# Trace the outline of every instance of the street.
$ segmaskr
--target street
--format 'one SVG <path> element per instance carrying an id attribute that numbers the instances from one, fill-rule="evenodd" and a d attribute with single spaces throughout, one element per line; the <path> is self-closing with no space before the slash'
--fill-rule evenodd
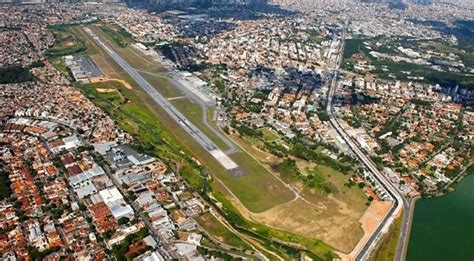
<path id="1" fill-rule="evenodd" d="M 346 28 L 342 32 L 338 56 L 335 61 L 334 68 L 327 95 L 326 111 L 330 117 L 330 125 L 343 139 L 357 158 L 373 175 L 382 186 L 388 193 L 390 197 L 394 202 L 393 206 L 355 258 L 357 260 L 367 260 L 381 237 L 388 229 L 397 217 L 400 212 L 403 208 L 403 219 L 401 233 L 397 247 L 395 259 L 397 261 L 402 260 L 404 255 L 404 250 L 410 222 L 411 203 L 403 196 L 396 186 L 390 182 L 384 174 L 379 171 L 373 162 L 346 131 L 341 125 L 333 113 L 333 99 L 336 91 L 339 72 L 343 57 L 344 45 L 346 34 Z"/>

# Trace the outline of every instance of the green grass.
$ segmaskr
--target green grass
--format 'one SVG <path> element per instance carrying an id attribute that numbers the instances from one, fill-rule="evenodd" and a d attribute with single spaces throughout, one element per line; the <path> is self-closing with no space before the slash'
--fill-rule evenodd
<path id="1" fill-rule="evenodd" d="M 334 190 L 331 193 L 333 196 L 348 204 L 362 214 L 367 208 L 365 204 L 367 201 L 367 196 L 363 192 L 363 191 L 356 186 L 349 187 L 345 185 L 352 173 L 346 174 L 346 175 L 328 166 L 318 165 L 310 170 L 319 176 L 324 178 L 325 182 L 329 183 L 331 188 Z"/>
<path id="2" fill-rule="evenodd" d="M 263 134 L 263 138 L 268 142 L 276 141 L 276 140 L 280 139 L 280 136 L 278 135 L 268 127 L 267 127 L 259 129 L 261 130 Z"/>
<path id="3" fill-rule="evenodd" d="M 49 60 L 54 67 L 58 70 L 64 75 L 69 75 L 69 70 L 67 66 L 65 64 L 61 57 L 56 57 L 58 58 L 50 58 Z"/>
<path id="4" fill-rule="evenodd" d="M 327 193 L 334 193 L 338 190 L 337 189 L 328 179 L 329 176 L 334 175 L 344 175 L 341 173 L 335 173 L 327 174 L 325 170 L 330 171 L 328 172 L 333 172 L 333 169 L 329 168 L 324 168 L 325 166 L 318 165 L 317 167 L 313 168 L 307 168 L 306 171 L 308 174 L 305 179 L 305 184 L 307 187 L 319 189 Z"/>
<path id="5" fill-rule="evenodd" d="M 121 90 L 122 86 L 120 83 L 114 82 L 102 82 L 100 83 L 94 83 L 78 85 L 81 89 L 86 90 L 88 98 L 94 103 L 101 107 L 105 107 L 111 105 L 116 107 L 121 105 L 125 101 L 121 95 L 119 90 Z M 107 89 L 114 89 L 114 92 L 98 92 L 97 90 L 98 88 Z"/>
<path id="6" fill-rule="evenodd" d="M 140 72 L 140 75 L 146 80 L 162 95 L 167 98 L 172 98 L 177 97 L 185 95 L 184 94 L 170 83 L 167 79 L 147 73 Z"/>
<path id="7" fill-rule="evenodd" d="M 399 237 L 402 223 L 403 219 L 401 214 L 394 223 L 390 227 L 388 233 L 383 236 L 376 248 L 370 256 L 369 260 L 378 261 L 390 261 L 394 260 Z"/>
<path id="8" fill-rule="evenodd" d="M 307 250 L 321 257 L 333 256 L 334 249 L 320 240 L 306 237 L 290 233 L 277 229 L 271 228 L 261 224 L 255 223 L 249 220 L 244 219 L 239 213 L 237 209 L 226 199 L 226 196 L 219 192 L 217 192 L 218 188 L 214 188 L 213 196 L 222 204 L 222 214 L 243 233 L 253 237 L 258 241 L 266 248 L 277 253 L 286 260 L 288 260 L 298 254 L 299 251 Z M 280 244 L 280 242 L 287 242 L 284 244 Z M 289 248 L 288 244 L 294 246 Z"/>
<path id="9" fill-rule="evenodd" d="M 81 53 L 86 51 L 87 47 L 82 39 L 72 31 L 77 27 L 73 26 L 56 26 L 50 29 L 54 35 L 55 41 L 52 47 L 48 49 L 47 55 L 50 57 L 59 57 L 72 54 Z"/>
<path id="10" fill-rule="evenodd" d="M 117 26 L 107 25 L 100 25 L 99 27 L 104 34 L 118 45 L 121 47 L 126 47 L 133 42 L 132 35 L 130 34 L 122 28 Z"/>
<path id="11" fill-rule="evenodd" d="M 260 212 L 289 201 L 293 198 L 293 193 L 274 177 L 273 177 L 271 173 L 245 152 L 237 152 L 230 156 L 238 165 L 243 167 L 246 175 L 238 178 L 234 178 L 229 175 L 223 177 L 219 177 L 226 185 L 244 204 L 251 211 L 256 212 Z"/>
<path id="12" fill-rule="evenodd" d="M 251 247 L 244 241 L 236 235 L 216 219 L 212 214 L 208 213 L 204 213 L 199 216 L 194 218 L 198 223 L 201 226 L 209 233 L 217 239 L 222 242 L 228 245 L 236 247 L 242 249 L 247 249 L 251 250 Z"/>
<path id="13" fill-rule="evenodd" d="M 325 39 L 320 33 L 315 30 L 308 30 L 308 33 L 309 35 L 307 39 L 308 42 L 315 43 L 319 44 L 325 40 Z"/>

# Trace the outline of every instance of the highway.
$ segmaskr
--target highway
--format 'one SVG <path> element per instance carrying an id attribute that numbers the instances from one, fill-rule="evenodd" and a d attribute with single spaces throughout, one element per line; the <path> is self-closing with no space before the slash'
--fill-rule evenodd
<path id="1" fill-rule="evenodd" d="M 383 173 L 379 171 L 373 162 L 359 146 L 357 142 L 349 135 L 339 122 L 337 118 L 333 113 L 333 99 L 337 88 L 337 84 L 339 73 L 339 69 L 342 64 L 344 45 L 347 32 L 345 28 L 342 33 L 340 45 L 337 56 L 335 61 L 327 96 L 326 111 L 330 117 L 330 125 L 342 138 L 347 144 L 351 150 L 361 163 L 372 173 L 375 178 L 387 192 L 389 196 L 394 202 L 391 208 L 387 214 L 366 243 L 355 257 L 355 260 L 367 260 L 370 254 L 383 234 L 387 231 L 389 227 L 394 221 L 403 208 L 403 219 L 400 237 L 397 246 L 395 260 L 399 261 L 404 258 L 404 252 L 410 221 L 411 200 L 410 203 L 398 189 L 397 184 L 393 184 Z"/>
<path id="2" fill-rule="evenodd" d="M 137 84 L 139 86 L 161 107 L 165 110 L 168 115 L 181 125 L 186 132 L 214 157 L 218 160 L 221 165 L 233 175 L 238 177 L 242 171 L 237 164 L 230 159 L 222 150 L 200 130 L 193 124 L 187 120 L 185 116 L 177 109 L 163 96 L 147 81 L 140 75 L 138 71 L 129 65 L 124 59 L 105 43 L 89 28 L 84 28 L 85 32 L 91 36 L 107 53 L 118 65 L 124 69 Z"/>

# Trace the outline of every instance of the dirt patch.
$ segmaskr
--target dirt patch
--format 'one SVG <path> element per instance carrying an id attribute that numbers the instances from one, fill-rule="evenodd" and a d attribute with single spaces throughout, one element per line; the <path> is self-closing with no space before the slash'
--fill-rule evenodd
<path id="1" fill-rule="evenodd" d="M 313 168 L 317 165 L 316 164 L 307 160 L 299 159 L 301 158 L 291 157 L 291 159 L 295 160 L 296 163 L 299 169 L 302 170 L 302 174 L 305 175 L 309 174 L 307 173 L 306 173 L 305 169 L 308 168 Z"/>
<path id="2" fill-rule="evenodd" d="M 324 193 L 318 190 L 313 192 L 303 189 L 303 183 L 296 181 L 291 181 L 289 184 L 302 194 L 306 201 L 300 199 L 286 203 L 260 213 L 254 213 L 250 212 L 237 200 L 230 198 L 234 206 L 236 206 L 243 216 L 256 222 L 261 223 L 274 228 L 315 239 L 320 239 L 337 249 L 343 252 L 348 253 L 354 248 L 364 233 L 359 220 L 366 209 L 364 200 L 354 196 L 354 192 L 349 190 L 348 188 L 342 187 L 347 178 L 338 172 L 337 175 L 341 175 L 342 182 L 337 182 L 337 186 L 341 186 L 336 196 Z M 233 140 L 242 146 L 267 167 L 282 160 L 269 153 L 261 150 L 255 145 L 236 135 L 232 135 Z M 299 159 L 295 159 L 300 170 L 303 172 L 305 168 L 315 168 L 317 165 L 311 162 Z M 354 198 L 352 201 L 346 198 Z"/>
<path id="3" fill-rule="evenodd" d="M 90 79 L 91 83 L 104 82 L 112 81 L 115 82 L 121 83 L 125 88 L 129 89 L 133 89 L 131 85 L 125 81 L 124 81 L 120 79 L 105 77 L 95 77 Z"/>
<path id="4" fill-rule="evenodd" d="M 100 93 L 110 93 L 115 91 L 115 89 L 109 88 L 96 88 L 96 91 Z"/>
<path id="5" fill-rule="evenodd" d="M 317 204 L 310 204 L 299 199 L 290 203 L 281 205 L 261 213 L 251 214 L 252 218 L 257 221 L 272 227 L 315 239 L 320 239 L 337 249 L 343 252 L 350 252 L 364 234 L 360 223 L 356 221 L 360 215 L 357 211 L 352 210 L 349 205 L 334 198 L 328 197 L 325 202 L 320 202 Z"/>
<path id="6" fill-rule="evenodd" d="M 364 232 L 363 236 L 358 243 L 350 253 L 346 254 L 338 253 L 342 260 L 346 261 L 353 260 L 358 253 L 363 247 L 383 219 L 388 213 L 393 203 L 389 201 L 373 201 L 367 210 L 364 214 L 359 221 Z"/>

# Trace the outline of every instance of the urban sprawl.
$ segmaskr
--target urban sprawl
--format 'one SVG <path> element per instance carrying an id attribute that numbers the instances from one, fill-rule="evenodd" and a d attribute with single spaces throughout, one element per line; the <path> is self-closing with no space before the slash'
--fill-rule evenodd
<path id="1" fill-rule="evenodd" d="M 0 255 L 3 260 L 104 260 L 109 259 L 172 260 L 266 259 L 269 254 L 257 247 L 243 254 L 224 244 L 195 220 L 205 214 L 231 231 L 235 230 L 233 221 L 224 215 L 218 200 L 194 189 L 169 160 L 136 147 L 137 137 L 128 132 L 100 107 L 91 102 L 78 85 L 103 82 L 104 74 L 99 65 L 85 53 L 85 40 L 75 40 L 77 52 L 58 54 L 56 46 L 63 36 L 53 31 L 64 26 L 85 27 L 82 37 L 97 37 L 87 26 L 92 25 L 113 29 L 116 36 L 137 53 L 150 57 L 165 68 L 172 83 L 179 85 L 200 103 L 215 109 L 213 119 L 222 136 L 237 137 L 257 144 L 258 150 L 284 160 L 285 166 L 291 166 L 296 158 L 316 161 L 346 174 L 346 186 L 355 186 L 366 195 L 368 206 L 374 201 L 396 201 L 398 196 L 408 199 L 447 193 L 453 183 L 472 171 L 472 145 L 474 134 L 473 54 L 463 48 L 463 42 L 456 33 L 442 32 L 427 21 L 440 21 L 452 28 L 460 26 L 457 21 L 473 21 L 474 15 L 467 1 L 456 4 L 410 5 L 408 9 L 392 12 L 387 4 L 352 1 L 297 1 L 285 0 L 272 4 L 261 12 L 245 11 L 248 3 L 238 4 L 235 12 L 221 4 L 205 9 L 174 5 L 168 9 L 149 10 L 108 3 L 6 5 L 0 6 L 0 129 Z M 237 148 L 222 150 L 213 148 L 205 148 L 237 179 L 248 172 L 228 157 Z M 311 175 L 293 173 L 295 179 L 307 186 L 319 182 Z M 184 128 L 197 128 L 185 119 L 177 118 Z M 316 187 L 330 193 L 338 189 L 325 184 Z M 444 75 L 454 75 L 459 78 L 438 82 Z M 364 256 L 373 246 L 359 250 Z M 282 163 L 274 168 L 283 173 Z M 377 239 L 366 239 L 370 246 Z"/>

